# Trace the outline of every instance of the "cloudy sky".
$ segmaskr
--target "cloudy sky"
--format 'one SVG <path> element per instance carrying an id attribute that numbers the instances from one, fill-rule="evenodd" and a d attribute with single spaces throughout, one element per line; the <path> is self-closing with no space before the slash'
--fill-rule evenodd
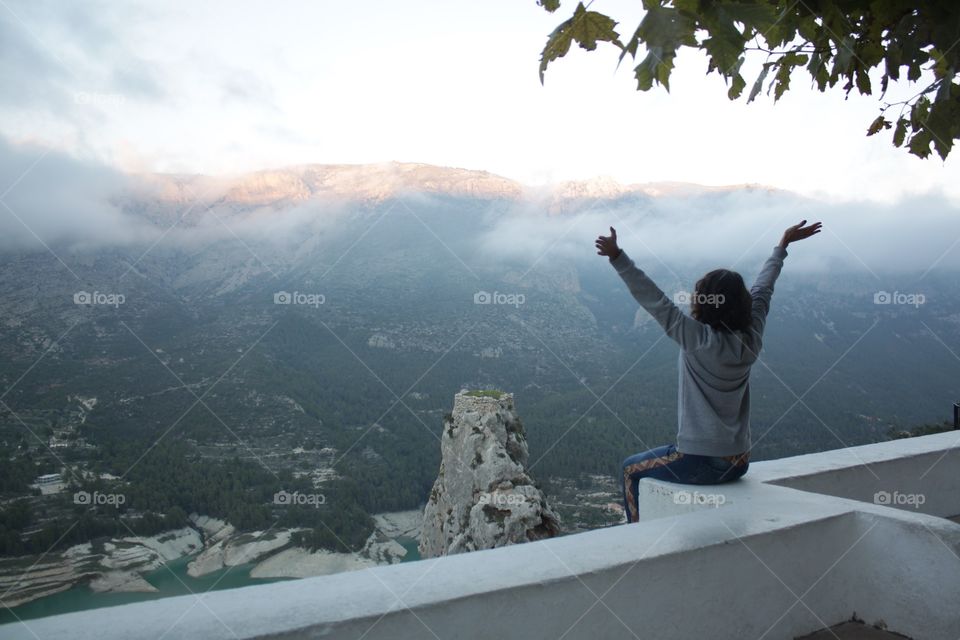
<path id="1" fill-rule="evenodd" d="M 552 66 L 542 87 L 537 76 L 538 58 L 547 34 L 566 16 L 546 14 L 533 0 L 445 0 L 332 2 L 328 0 L 116 2 L 1 0 L 0 5 L 0 70 L 7 86 L 0 97 L 0 135 L 12 144 L 36 143 L 123 171 L 232 172 L 302 163 L 409 161 L 489 170 L 530 184 L 603 175 L 627 182 L 677 180 L 711 184 L 761 183 L 834 199 L 894 200 L 910 194 L 933 192 L 960 199 L 960 160 L 918 159 L 891 146 L 888 134 L 866 139 L 865 128 L 878 112 L 877 98 L 816 93 L 802 75 L 795 76 L 794 89 L 776 106 L 769 100 L 728 102 L 722 78 L 705 76 L 706 60 L 694 52 L 679 57 L 670 95 L 661 89 L 637 93 L 629 66 L 615 71 L 617 53 L 612 47 L 590 54 L 577 51 Z M 631 31 L 640 18 L 639 1 L 596 0 L 592 7 L 622 19 L 621 33 Z M 911 87 L 901 87 L 888 97 L 907 96 Z"/>

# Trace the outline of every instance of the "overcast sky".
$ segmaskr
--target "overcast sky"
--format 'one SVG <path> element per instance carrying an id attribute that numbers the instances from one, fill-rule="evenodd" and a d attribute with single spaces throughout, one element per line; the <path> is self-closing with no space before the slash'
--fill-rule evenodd
<path id="1" fill-rule="evenodd" d="M 864 130 L 879 111 L 877 98 L 816 93 L 803 75 L 795 75 L 792 91 L 776 106 L 769 100 L 728 102 L 721 78 L 705 76 L 706 60 L 694 52 L 679 57 L 671 91 L 637 92 L 629 65 L 615 71 L 617 53 L 611 46 L 589 55 L 578 50 L 552 66 L 542 87 L 537 76 L 538 57 L 547 35 L 565 15 L 547 13 L 532 0 L 373 0 L 97 2 L 30 0 L 4 0 L 0 5 L 0 70 L 7 86 L 0 97 L 0 134 L 12 143 L 35 142 L 125 171 L 230 172 L 305 163 L 408 161 L 488 170 L 529 184 L 604 175 L 626 182 L 676 180 L 710 184 L 761 183 L 834 199 L 890 200 L 912 193 L 933 191 L 960 198 L 960 160 L 918 159 L 891 146 L 888 133 L 866 139 Z M 639 1 L 596 0 L 591 7 L 622 19 L 621 32 L 631 32 L 640 18 Z"/>

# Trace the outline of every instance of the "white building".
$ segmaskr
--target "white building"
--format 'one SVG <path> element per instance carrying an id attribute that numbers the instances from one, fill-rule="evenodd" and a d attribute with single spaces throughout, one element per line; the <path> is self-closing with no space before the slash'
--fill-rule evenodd
<path id="1" fill-rule="evenodd" d="M 41 475 L 36 478 L 35 483 L 38 486 L 46 485 L 57 484 L 62 482 L 61 475 L 60 473 L 53 473 Z"/>

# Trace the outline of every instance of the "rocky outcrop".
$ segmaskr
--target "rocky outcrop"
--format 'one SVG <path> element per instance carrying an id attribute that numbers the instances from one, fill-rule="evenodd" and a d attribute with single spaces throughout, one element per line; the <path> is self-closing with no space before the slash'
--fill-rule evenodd
<path id="1" fill-rule="evenodd" d="M 526 470 L 528 449 L 522 424 L 515 412 L 512 394 L 496 392 L 476 392 L 462 391 L 455 396 L 453 412 L 445 418 L 441 444 L 442 457 L 439 474 L 425 508 L 419 546 L 423 558 L 502 546 L 555 536 L 560 530 L 560 520 Z"/>
<path id="2" fill-rule="evenodd" d="M 296 530 L 292 529 L 273 531 L 257 531 L 219 540 L 208 547 L 189 563 L 187 573 L 192 577 L 202 576 L 220 569 L 259 561 L 277 551 L 290 546 L 292 535 Z"/>
<path id="3" fill-rule="evenodd" d="M 252 578 L 301 578 L 332 574 L 369 568 L 377 566 L 378 562 L 357 553 L 344 553 L 322 550 L 310 551 L 301 547 L 290 547 L 259 562 L 250 572 Z"/>
<path id="4" fill-rule="evenodd" d="M 385 536 L 391 538 L 403 537 L 417 539 L 420 533 L 422 522 L 422 513 L 418 510 L 406 511 L 377 514 L 373 516 L 375 524 L 376 530 L 380 532 Z"/>
<path id="5" fill-rule="evenodd" d="M 312 551 L 301 547 L 289 547 L 262 560 L 252 569 L 250 576 L 256 578 L 298 578 L 323 575 L 368 568 L 378 565 L 400 563 L 407 555 L 407 551 L 396 539 L 416 539 L 420 532 L 422 513 L 417 510 L 373 515 L 375 527 L 362 549 L 358 552 L 337 552 L 320 549 Z"/>
<path id="6" fill-rule="evenodd" d="M 193 513 L 189 517 L 190 521 L 203 533 L 205 545 L 208 546 L 226 539 L 232 536 L 236 531 L 235 527 L 223 520 Z"/>

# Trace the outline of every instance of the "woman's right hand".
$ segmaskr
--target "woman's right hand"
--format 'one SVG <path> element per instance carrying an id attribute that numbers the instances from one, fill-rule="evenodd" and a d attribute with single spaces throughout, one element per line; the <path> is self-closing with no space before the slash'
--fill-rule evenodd
<path id="1" fill-rule="evenodd" d="M 802 220 L 799 224 L 787 228 L 784 232 L 779 246 L 785 248 L 792 242 L 805 239 L 820 232 L 821 228 L 821 222 L 817 222 L 805 227 L 806 220 Z"/>

